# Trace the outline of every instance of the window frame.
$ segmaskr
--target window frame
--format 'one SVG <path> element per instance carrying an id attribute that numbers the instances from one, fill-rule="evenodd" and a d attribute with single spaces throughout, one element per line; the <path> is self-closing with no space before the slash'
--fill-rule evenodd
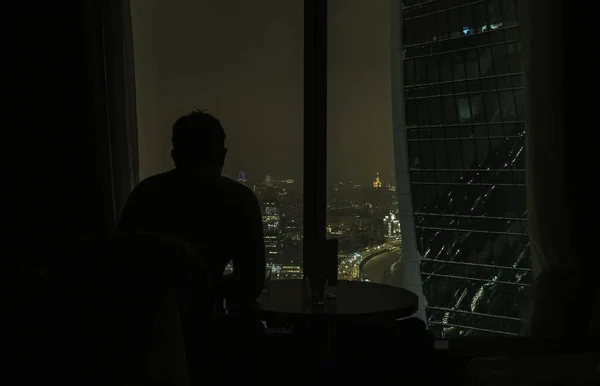
<path id="1" fill-rule="evenodd" d="M 305 277 L 310 276 L 315 269 L 318 259 L 318 254 L 326 239 L 326 204 L 327 162 L 327 21 L 328 0 L 304 0 L 304 101 L 303 114 L 304 118 L 303 133 L 304 143 L 303 178 L 304 182 L 303 227 L 303 271 Z"/>

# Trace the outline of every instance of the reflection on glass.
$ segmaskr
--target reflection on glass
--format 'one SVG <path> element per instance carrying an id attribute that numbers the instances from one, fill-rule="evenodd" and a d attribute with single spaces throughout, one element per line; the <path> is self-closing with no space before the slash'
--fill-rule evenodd
<path id="1" fill-rule="evenodd" d="M 523 91 L 518 25 L 514 0 L 473 2 L 406 0 L 403 14 L 405 59 L 404 87 L 409 166 L 417 249 L 420 254 L 423 292 L 427 301 L 426 315 L 429 327 L 440 337 L 450 337 L 499 334 L 517 334 L 521 332 L 520 310 L 524 289 L 531 283 L 531 262 L 527 232 L 525 191 L 524 146 L 525 125 Z"/>

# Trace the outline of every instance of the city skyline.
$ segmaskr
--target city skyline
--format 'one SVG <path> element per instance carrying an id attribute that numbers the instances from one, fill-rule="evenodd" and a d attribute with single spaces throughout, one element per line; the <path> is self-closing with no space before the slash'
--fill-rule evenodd
<path id="1" fill-rule="evenodd" d="M 268 171 L 261 174 L 254 175 L 250 175 L 243 169 L 231 174 L 225 176 L 248 185 L 253 185 L 265 181 L 268 177 L 274 181 L 291 181 L 302 184 L 302 178 L 297 179 L 291 178 L 284 173 L 277 175 Z M 345 179 L 332 179 L 328 180 L 328 186 L 333 186 L 340 183 L 350 183 L 367 186 L 371 186 L 378 181 L 379 187 L 384 186 L 396 186 L 395 172 L 390 172 L 387 176 L 375 171 L 368 177 L 360 179 L 356 178 Z"/>
<path id="2" fill-rule="evenodd" d="M 394 186 L 382 180 L 379 173 L 375 173 L 368 183 L 342 182 L 330 183 L 327 189 L 326 226 L 326 237 L 338 239 L 338 275 L 339 279 L 373 281 L 382 283 L 389 277 L 390 265 L 400 258 L 401 244 L 400 224 L 396 217 L 397 209 L 396 191 Z M 246 173 L 239 171 L 237 180 L 252 189 L 256 195 L 261 207 L 265 249 L 265 259 L 272 279 L 300 279 L 303 273 L 303 256 L 302 252 L 304 215 L 303 206 L 304 193 L 301 182 L 290 179 L 278 179 L 268 173 L 255 184 L 247 178 Z"/>
<path id="3" fill-rule="evenodd" d="M 419 317 L 427 321 L 438 336 L 489 333 L 516 334 L 521 326 L 519 308 L 523 290 L 530 280 L 531 264 L 527 232 L 525 193 L 523 83 L 520 61 L 519 27 L 514 2 L 501 0 L 472 3 L 415 1 L 394 1 L 330 0 L 328 22 L 327 131 L 327 237 L 339 239 L 340 273 L 350 280 L 375 280 L 407 288 L 420 296 Z M 209 1 L 178 0 L 172 3 L 134 0 L 132 7 L 135 51 L 141 179 L 172 168 L 170 134 L 172 121 L 192 110 L 201 108 L 220 119 L 227 135 L 228 156 L 222 173 L 251 187 L 262 205 L 268 263 L 284 277 L 296 277 L 302 273 L 303 180 L 303 34 L 302 1 Z"/>

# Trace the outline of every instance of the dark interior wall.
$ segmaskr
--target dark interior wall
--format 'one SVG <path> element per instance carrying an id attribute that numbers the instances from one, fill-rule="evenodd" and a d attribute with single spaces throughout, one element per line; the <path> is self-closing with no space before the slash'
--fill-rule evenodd
<path id="1" fill-rule="evenodd" d="M 528 116 L 527 139 L 527 176 L 529 226 L 534 268 L 537 277 L 532 288 L 531 334 L 540 337 L 563 337 L 587 334 L 594 303 L 600 294 L 598 276 L 600 266 L 597 239 L 600 232 L 598 191 L 596 183 L 600 161 L 598 126 L 599 85 L 597 43 L 600 38 L 592 0 L 523 0 L 521 14 L 525 19 L 522 29 Z"/>
<path id="2" fill-rule="evenodd" d="M 600 283 L 597 276 L 600 269 L 600 256 L 597 239 L 600 232 L 600 205 L 598 185 L 600 162 L 600 73 L 597 68 L 600 63 L 600 55 L 597 48 L 600 41 L 600 31 L 598 27 L 598 12 L 593 10 L 597 3 L 590 0 L 580 0 L 568 1 L 564 0 L 562 12 L 566 27 L 564 31 L 565 87 L 564 100 L 565 112 L 564 116 L 566 160 L 566 178 L 567 194 L 573 225 L 570 236 L 571 249 L 584 268 L 591 276 L 588 280 L 599 289 Z"/>
<path id="3" fill-rule="evenodd" d="M 107 127 L 101 23 L 100 1 L 67 1 L 57 2 L 16 3 L 7 19 L 9 43 L 3 53 L 3 61 L 10 69 L 5 80 L 6 89 L 11 93 L 7 108 L 3 109 L 3 153 L 1 197 L 2 240 L 0 254 L 0 281 L 3 319 L 7 324 L 2 339 L 12 371 L 3 371 L 3 383 L 31 384 L 37 376 L 40 384 L 55 384 L 52 378 L 63 366 L 71 366 L 64 352 L 78 352 L 70 345 L 76 339 L 68 339 L 78 322 L 74 313 L 82 307 L 72 297 L 81 293 L 93 270 L 94 257 L 80 249 L 77 240 L 90 239 L 111 229 L 114 221 L 110 167 L 109 137 Z"/>
<path id="4" fill-rule="evenodd" d="M 75 237 L 86 237 L 109 229 L 113 220 L 110 211 L 110 168 L 103 91 L 103 67 L 101 62 L 102 48 L 100 16 L 89 2 L 40 2 L 24 12 L 17 29 L 18 44 L 14 58 L 22 92 L 14 117 L 17 138 L 15 167 L 11 172 L 9 215 L 3 219 L 26 238 L 62 233 Z"/>
<path id="5" fill-rule="evenodd" d="M 568 318 L 582 321 L 574 329 L 578 327 L 585 333 L 598 335 L 600 327 L 600 254 L 598 239 L 600 232 L 600 203 L 598 185 L 600 162 L 600 127 L 599 123 L 600 91 L 600 74 L 598 70 L 600 59 L 597 47 L 600 40 L 600 31 L 598 27 L 598 13 L 594 8 L 598 3 L 588 0 L 565 1 L 563 8 L 564 23 L 570 27 L 565 29 L 565 104 L 566 192 L 568 200 L 572 225 L 569 234 L 569 248 L 572 258 L 577 262 L 580 273 L 575 287 L 579 290 L 575 301 L 568 300 L 567 310 L 575 310 L 576 317 Z"/>

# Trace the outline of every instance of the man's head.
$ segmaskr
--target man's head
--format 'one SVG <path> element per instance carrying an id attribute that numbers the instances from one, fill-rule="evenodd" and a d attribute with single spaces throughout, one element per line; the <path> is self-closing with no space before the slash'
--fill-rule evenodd
<path id="1" fill-rule="evenodd" d="M 218 119 L 211 115 L 199 110 L 197 110 L 179 118 L 173 125 L 172 143 L 173 147 L 171 154 L 177 168 L 195 171 L 212 171 L 221 173 L 227 151 L 225 147 L 225 133 Z"/>

